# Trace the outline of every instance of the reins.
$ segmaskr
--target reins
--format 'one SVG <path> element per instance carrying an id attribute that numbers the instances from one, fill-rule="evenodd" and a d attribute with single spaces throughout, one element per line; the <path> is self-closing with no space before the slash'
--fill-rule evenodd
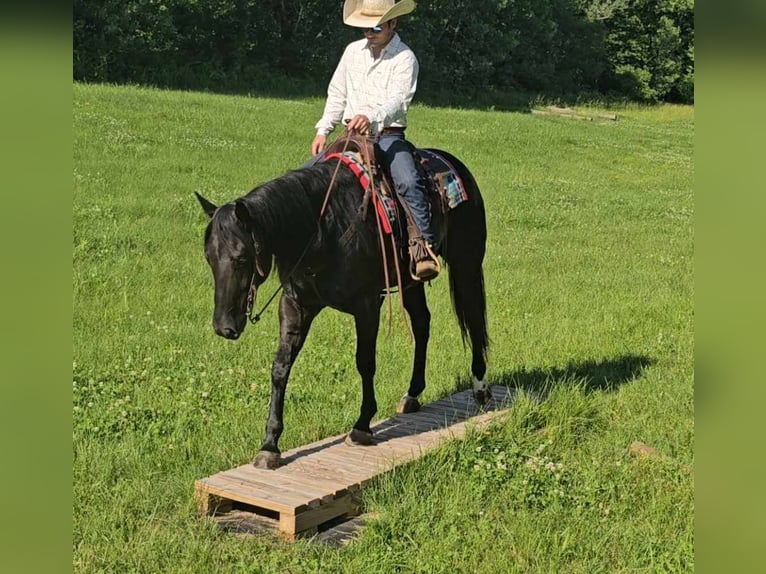
<path id="1" fill-rule="evenodd" d="M 370 191 L 372 199 L 374 216 L 376 220 L 379 240 L 383 262 L 384 278 L 385 281 L 384 296 L 387 300 L 388 314 L 388 320 L 387 337 L 391 334 L 393 312 L 392 307 L 391 296 L 392 292 L 389 286 L 388 264 L 385 246 L 384 234 L 378 212 L 378 208 L 380 200 L 377 195 L 375 189 L 374 172 L 372 168 L 371 158 L 366 154 L 364 154 L 365 167 L 370 175 Z M 398 254 L 394 233 L 391 233 L 391 243 L 397 282 L 397 289 L 401 294 L 403 291 Z M 407 322 L 405 312 L 403 301 L 403 297 L 400 297 L 400 308 L 405 325 L 408 327 L 408 334 L 410 343 L 412 343 L 414 338 L 411 325 Z"/>
<path id="2" fill-rule="evenodd" d="M 280 291 L 284 290 L 284 282 L 279 282 L 281 283 L 258 313 L 252 316 L 252 311 L 257 293 L 257 288 L 255 284 L 255 275 L 257 271 L 257 265 L 252 274 L 248 295 L 246 313 L 250 322 L 254 324 L 258 322 L 265 311 Z M 319 225 L 323 216 L 325 214 L 331 191 L 334 185 L 340 166 L 342 162 L 339 161 L 334 171 L 326 192 L 317 223 L 317 228 L 304 249 L 302 253 L 291 270 L 288 274 L 285 282 L 290 280 L 299 265 L 302 261 L 320 230 Z M 341 153 L 345 153 L 349 143 L 349 139 L 347 138 Z M 255 244 L 255 237 L 251 234 L 253 238 Z"/>
<path id="3" fill-rule="evenodd" d="M 257 292 L 257 288 L 255 284 L 255 275 L 257 272 L 257 266 L 253 273 L 248 294 L 246 314 L 252 324 L 257 323 L 265 311 L 272 302 L 278 293 L 284 289 L 284 282 L 279 282 L 281 283 L 258 313 L 254 315 L 251 314 Z M 316 230 L 288 275 L 285 281 L 289 281 L 307 253 L 319 231 L 318 227 Z M 255 239 L 253 235 L 253 243 Z"/>

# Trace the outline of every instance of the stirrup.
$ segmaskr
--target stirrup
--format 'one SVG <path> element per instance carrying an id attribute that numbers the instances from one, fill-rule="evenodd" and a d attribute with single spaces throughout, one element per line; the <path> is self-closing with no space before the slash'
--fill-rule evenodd
<path id="1" fill-rule="evenodd" d="M 409 240 L 410 262 L 409 271 L 413 280 L 420 282 L 425 281 L 429 281 L 437 277 L 441 271 L 441 265 L 437 255 L 433 251 L 431 245 L 421 237 Z M 427 277 L 419 277 L 416 273 L 417 264 L 425 260 L 430 260 L 434 262 L 436 267 L 433 274 Z"/>

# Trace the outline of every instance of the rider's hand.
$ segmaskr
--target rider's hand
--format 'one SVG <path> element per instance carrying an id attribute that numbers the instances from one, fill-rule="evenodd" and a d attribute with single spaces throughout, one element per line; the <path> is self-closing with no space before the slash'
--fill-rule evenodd
<path id="1" fill-rule="evenodd" d="M 317 134 L 312 142 L 311 147 L 311 152 L 312 156 L 316 155 L 323 151 L 325 147 L 327 136 L 321 134 Z"/>
<path id="2" fill-rule="evenodd" d="M 362 114 L 358 114 L 351 119 L 348 123 L 346 127 L 347 131 L 356 131 L 362 135 L 366 135 L 369 131 L 370 127 L 370 121 L 368 117 Z"/>

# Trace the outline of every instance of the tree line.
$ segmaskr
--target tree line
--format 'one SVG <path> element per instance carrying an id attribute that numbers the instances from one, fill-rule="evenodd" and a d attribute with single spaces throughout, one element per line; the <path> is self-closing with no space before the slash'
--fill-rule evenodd
<path id="1" fill-rule="evenodd" d="M 420 60 L 419 97 L 482 97 L 513 92 L 614 97 L 647 102 L 694 102 L 694 0 L 420 0 L 416 11 L 401 20 L 400 34 Z M 270 91 L 293 86 L 296 91 L 325 87 L 346 44 L 361 37 L 360 30 L 342 25 L 342 0 L 73 0 L 73 79 L 89 82 L 136 82 L 168 87 L 230 91 Z"/>

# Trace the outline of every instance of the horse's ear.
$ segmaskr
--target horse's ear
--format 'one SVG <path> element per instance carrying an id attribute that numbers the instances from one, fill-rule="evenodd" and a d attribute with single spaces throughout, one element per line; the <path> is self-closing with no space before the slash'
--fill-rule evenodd
<path id="1" fill-rule="evenodd" d="M 249 227 L 251 218 L 246 206 L 241 201 L 237 200 L 234 204 L 235 210 L 235 214 L 238 220 L 242 223 L 247 227 Z"/>
<path id="2" fill-rule="evenodd" d="M 203 197 L 195 191 L 195 195 L 200 204 L 207 215 L 212 218 L 213 215 L 217 208 L 218 207 Z"/>

